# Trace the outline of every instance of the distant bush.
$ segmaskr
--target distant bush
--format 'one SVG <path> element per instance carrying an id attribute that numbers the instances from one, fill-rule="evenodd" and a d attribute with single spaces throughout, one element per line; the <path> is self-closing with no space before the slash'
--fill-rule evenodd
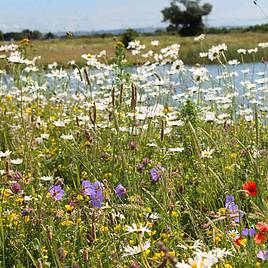
<path id="1" fill-rule="evenodd" d="M 135 39 L 138 35 L 138 33 L 132 29 L 127 29 L 126 32 L 124 32 L 121 36 L 121 42 L 125 45 L 123 46 L 128 47 L 129 42 L 134 41 Z"/>

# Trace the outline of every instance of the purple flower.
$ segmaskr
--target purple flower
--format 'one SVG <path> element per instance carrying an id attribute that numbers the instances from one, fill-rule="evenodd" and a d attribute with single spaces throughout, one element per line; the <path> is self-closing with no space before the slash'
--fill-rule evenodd
<path id="1" fill-rule="evenodd" d="M 21 172 L 17 171 L 13 172 L 15 171 L 11 171 L 9 175 L 13 180 L 17 181 L 21 179 L 22 177 L 22 176 Z"/>
<path id="2" fill-rule="evenodd" d="M 147 158 L 146 156 L 143 160 L 143 164 L 146 165 L 152 162 L 151 161 L 148 157 Z"/>
<path id="3" fill-rule="evenodd" d="M 243 236 L 250 236 L 251 239 L 255 234 L 256 233 L 255 229 L 251 227 L 250 229 L 246 228 L 243 229 L 241 233 Z"/>
<path id="4" fill-rule="evenodd" d="M 226 203 L 230 203 L 234 202 L 234 196 L 232 195 L 227 195 L 226 198 Z"/>
<path id="5" fill-rule="evenodd" d="M 48 190 L 52 198 L 56 200 L 57 201 L 61 200 L 64 194 L 64 191 L 60 185 L 57 185 L 53 186 Z"/>
<path id="6" fill-rule="evenodd" d="M 266 260 L 268 259 L 268 250 L 262 250 L 264 251 L 259 251 L 257 254 L 257 256 L 259 259 Z"/>
<path id="7" fill-rule="evenodd" d="M 23 218 L 24 217 L 28 215 L 28 211 L 27 210 L 23 210 L 22 213 Z"/>
<path id="8" fill-rule="evenodd" d="M 231 212 L 230 217 L 231 215 L 232 219 L 233 217 L 235 222 L 240 222 L 240 220 L 244 215 L 245 213 L 242 211 L 238 209 L 238 205 L 235 204 L 234 200 L 234 196 L 232 195 L 227 195 L 226 198 L 225 204 L 225 208 L 229 210 Z"/>
<path id="9" fill-rule="evenodd" d="M 150 171 L 151 177 L 153 182 L 157 182 L 159 180 L 163 177 L 163 173 L 165 169 L 160 165 L 155 166 L 157 167 L 151 169 Z"/>
<path id="10" fill-rule="evenodd" d="M 21 185 L 18 183 L 16 182 L 12 184 L 11 188 L 14 193 L 17 193 L 21 191 Z"/>
<path id="11" fill-rule="evenodd" d="M 101 182 L 97 181 L 93 183 L 89 182 L 91 181 L 85 181 L 85 179 L 82 183 L 83 190 L 82 190 L 84 194 L 90 196 L 91 200 L 91 204 L 96 207 L 100 208 L 104 199 L 104 197 L 102 191 L 102 186 Z"/>
<path id="12" fill-rule="evenodd" d="M 90 191 L 92 188 L 92 183 L 89 181 L 84 180 L 83 182 L 82 180 L 82 191 L 85 195 L 89 195 Z"/>
<path id="13" fill-rule="evenodd" d="M 234 206 L 236 206 L 234 202 L 234 196 L 232 195 L 227 195 L 226 197 L 225 208 L 226 208 L 232 211 L 236 210 L 238 209 Z"/>
<path id="14" fill-rule="evenodd" d="M 121 185 L 123 184 L 119 184 L 115 189 L 116 194 L 120 197 L 123 197 L 126 193 L 127 191 L 125 187 L 123 186 Z"/>
<path id="15" fill-rule="evenodd" d="M 139 172 L 143 172 L 145 170 L 144 166 L 145 165 L 141 163 L 137 165 L 137 171 Z"/>

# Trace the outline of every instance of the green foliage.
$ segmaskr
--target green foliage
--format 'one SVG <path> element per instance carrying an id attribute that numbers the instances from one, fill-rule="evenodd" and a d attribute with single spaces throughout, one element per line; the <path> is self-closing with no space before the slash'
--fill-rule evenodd
<path id="1" fill-rule="evenodd" d="M 188 121 L 194 126 L 196 125 L 198 116 L 198 111 L 196 106 L 189 98 L 186 103 L 182 108 L 181 113 L 182 118 L 186 121 Z"/>
<path id="2" fill-rule="evenodd" d="M 135 39 L 138 35 L 138 33 L 132 29 L 127 29 L 126 32 L 123 33 L 121 37 L 121 42 L 125 45 L 123 46 L 128 47 L 129 42 L 134 41 Z"/>
<path id="3" fill-rule="evenodd" d="M 170 7 L 165 8 L 162 12 L 165 21 L 171 22 L 167 29 L 167 30 L 173 32 L 179 32 L 183 36 L 193 36 L 204 32 L 204 25 L 202 19 L 203 16 L 207 16 L 212 10 L 212 4 L 206 3 L 201 6 L 199 0 L 194 1 L 192 0 L 173 0 Z"/>
<path id="4" fill-rule="evenodd" d="M 54 39 L 55 37 L 53 33 L 52 32 L 48 32 L 44 37 L 46 39 Z"/>

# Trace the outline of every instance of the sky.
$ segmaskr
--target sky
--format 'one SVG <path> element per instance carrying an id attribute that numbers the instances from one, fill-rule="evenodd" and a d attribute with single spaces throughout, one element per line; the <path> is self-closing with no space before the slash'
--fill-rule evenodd
<path id="1" fill-rule="evenodd" d="M 160 11 L 165 7 L 169 6 L 170 0 L 0 0 L 0 28 L 3 32 L 12 31 L 19 31 L 24 29 L 39 30 L 42 32 L 73 31 L 90 31 L 107 30 L 127 28 L 154 27 L 164 27 L 167 25 L 161 22 L 163 18 Z M 210 2 L 213 6 L 212 12 L 206 19 L 206 24 L 210 26 L 238 26 L 268 23 L 268 0 L 257 0 L 258 4 L 262 9 L 253 4 L 253 0 L 206 0 L 201 2 Z"/>

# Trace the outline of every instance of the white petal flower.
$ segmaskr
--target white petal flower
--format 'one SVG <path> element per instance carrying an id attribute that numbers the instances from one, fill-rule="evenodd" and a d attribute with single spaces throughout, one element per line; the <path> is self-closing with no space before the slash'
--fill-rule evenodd
<path id="1" fill-rule="evenodd" d="M 54 179 L 53 176 L 42 176 L 40 179 L 40 180 L 45 181 L 50 181 Z"/>
<path id="2" fill-rule="evenodd" d="M 22 164 L 23 160 L 18 158 L 17 159 L 11 160 L 10 163 L 16 165 Z"/>
<path id="3" fill-rule="evenodd" d="M 4 158 L 10 156 L 10 155 L 12 152 L 8 150 L 9 151 L 2 152 L 4 151 L 0 151 L 0 158 Z"/>
<path id="4" fill-rule="evenodd" d="M 132 256 L 140 253 L 145 251 L 150 248 L 150 241 L 148 240 L 144 243 L 142 243 L 137 246 L 132 246 L 134 247 L 128 246 L 124 247 L 124 252 L 123 257 L 128 256 Z"/>

